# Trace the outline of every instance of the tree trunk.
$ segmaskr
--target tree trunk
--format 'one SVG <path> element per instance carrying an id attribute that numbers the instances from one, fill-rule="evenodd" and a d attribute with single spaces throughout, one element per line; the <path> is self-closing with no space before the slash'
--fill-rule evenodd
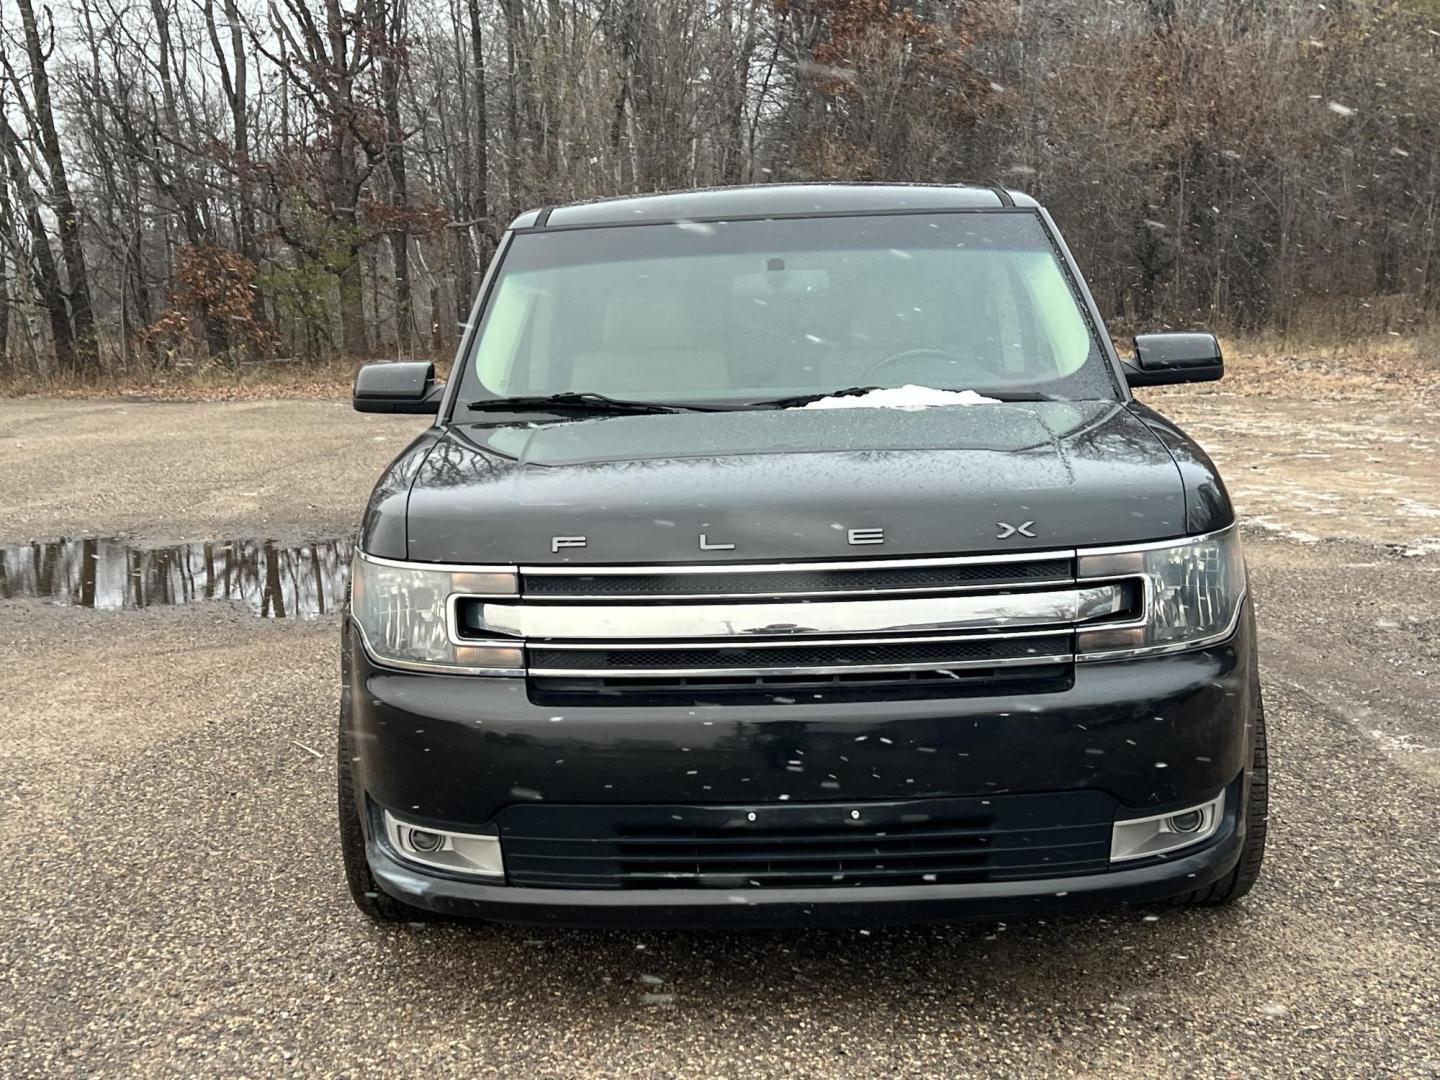
<path id="1" fill-rule="evenodd" d="M 456 288 L 457 324 L 468 318 L 479 279 L 488 261 L 491 231 L 488 198 L 488 138 L 486 74 L 483 33 L 478 0 L 468 0 L 471 54 L 474 87 L 473 132 L 474 162 L 470 189 L 471 197 L 468 213 L 470 222 L 463 236 L 467 256 L 462 280 Z"/>
<path id="2" fill-rule="evenodd" d="M 336 120 L 333 125 L 336 130 L 333 149 L 330 156 L 333 181 L 330 191 L 330 215 L 336 231 L 335 245 L 339 253 L 338 284 L 340 305 L 342 353 L 351 357 L 362 357 L 370 354 L 364 310 L 363 280 L 357 206 L 361 189 L 355 157 L 354 141 L 344 121 Z"/>
<path id="3" fill-rule="evenodd" d="M 88 374 L 99 367 L 98 348 L 79 215 L 68 182 L 53 110 L 43 50 L 31 0 L 17 0 L 21 15 L 34 99 L 34 119 L 48 176 L 48 184 L 68 280 L 68 295 L 74 344 L 73 369 Z"/>
<path id="4" fill-rule="evenodd" d="M 9 342 L 9 283 L 7 271 L 8 256 L 4 249 L 0 249 L 0 371 L 9 371 L 11 366 L 8 346 Z M 9 221 L 0 216 L 0 229 L 9 232 Z M 0 192 L 0 200 L 3 200 L 3 192 Z"/>
<path id="5" fill-rule="evenodd" d="M 23 208 L 30 238 L 29 249 L 34 268 L 35 285 L 50 325 L 55 362 L 58 369 L 68 371 L 75 369 L 75 342 L 66 299 L 41 211 L 40 199 L 31 187 L 17 149 L 15 135 L 0 112 L 0 151 L 10 175 L 11 184 Z"/>
<path id="6" fill-rule="evenodd" d="M 384 20 L 386 43 L 381 47 L 380 68 L 381 93 L 385 120 L 385 158 L 389 179 L 392 226 L 387 232 L 393 263 L 395 294 L 396 344 L 399 355 L 409 357 L 414 351 L 414 317 L 409 265 L 409 233 L 406 221 L 409 205 L 403 130 L 400 111 L 400 65 L 397 57 L 404 44 L 406 0 L 392 0 Z"/>
<path id="7" fill-rule="evenodd" d="M 7 244 L 16 234 L 10 211 L 8 187 L 4 169 L 0 167 L 0 371 L 8 372 L 11 368 L 9 350 L 10 280 L 7 272 L 10 255 Z"/>
<path id="8" fill-rule="evenodd" d="M 517 202 L 522 191 L 528 190 L 527 154 L 522 142 L 520 114 L 528 98 L 528 61 L 522 58 L 525 41 L 523 0 L 499 0 L 505 24 L 507 71 L 507 128 L 509 147 L 507 166 L 508 188 L 512 211 L 518 209 Z"/>
<path id="9" fill-rule="evenodd" d="M 169 12 L 162 0 L 150 0 L 151 12 L 155 22 L 158 44 L 154 61 L 159 75 L 163 115 L 171 164 L 169 177 L 164 176 L 164 157 L 158 148 L 151 162 L 157 187 L 168 192 L 175 204 L 187 244 L 196 251 L 198 265 L 211 265 L 212 231 L 191 178 L 183 142 L 181 125 L 172 69 L 173 46 L 170 30 Z M 212 356 L 221 356 L 229 349 L 229 326 L 213 311 L 205 289 L 195 289 L 203 296 L 195 305 L 203 331 L 208 352 Z"/>
<path id="10" fill-rule="evenodd" d="M 341 350 L 347 357 L 360 358 L 369 355 L 369 347 L 364 309 L 363 282 L 360 248 L 353 243 L 346 245 L 346 258 L 338 278 L 341 325 Z"/>
<path id="11" fill-rule="evenodd" d="M 438 355 L 443 347 L 444 340 L 440 323 L 441 316 L 440 290 L 432 285 L 429 291 L 431 323 L 430 345 L 432 353 Z"/>
<path id="12" fill-rule="evenodd" d="M 745 29 L 733 67 L 733 85 L 727 89 L 728 99 L 725 103 L 725 135 L 722 151 L 721 176 L 726 184 L 739 184 L 745 179 L 746 161 L 745 148 L 746 144 L 745 113 L 751 61 L 755 46 L 758 16 L 753 3 L 745 3 Z"/>
<path id="13" fill-rule="evenodd" d="M 239 251 L 251 263 L 258 262 L 254 208 L 249 184 L 250 168 L 248 93 L 248 70 L 241 22 L 236 0 L 225 0 L 224 10 L 229 27 L 233 70 L 233 92 L 231 102 L 235 164 L 239 174 L 238 195 L 239 202 L 238 237 Z"/>

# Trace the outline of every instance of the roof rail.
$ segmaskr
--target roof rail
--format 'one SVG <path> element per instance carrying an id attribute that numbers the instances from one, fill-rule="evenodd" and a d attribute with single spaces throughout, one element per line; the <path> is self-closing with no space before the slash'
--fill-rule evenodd
<path id="1" fill-rule="evenodd" d="M 544 228 L 554 208 L 554 205 L 546 205 L 540 209 L 533 227 L 538 228 Z"/>
<path id="2" fill-rule="evenodd" d="M 995 186 L 990 189 L 994 192 L 1003 207 L 1014 207 L 1015 203 L 1008 191 L 1002 187 Z"/>

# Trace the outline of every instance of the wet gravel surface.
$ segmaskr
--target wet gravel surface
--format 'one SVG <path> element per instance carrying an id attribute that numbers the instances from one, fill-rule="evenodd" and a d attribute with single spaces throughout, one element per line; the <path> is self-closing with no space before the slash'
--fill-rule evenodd
<path id="1" fill-rule="evenodd" d="M 338 642 L 330 619 L 262 621 L 239 602 L 108 612 L 19 599 L 0 606 L 0 857 L 9 878 L 0 926 L 0 1075 L 672 1076 L 1440 1076 L 1440 573 L 1440 557 L 1346 539 L 1302 542 L 1273 528 L 1247 537 L 1261 628 L 1274 783 L 1271 848 L 1261 884 L 1233 910 L 1144 912 L 943 928 L 727 933 L 583 932 L 438 923 L 377 929 L 350 907 L 337 857 L 332 790 Z M 53 538 L 56 529 L 200 539 L 285 529 L 333 535 L 383 461 L 416 426 L 388 420 L 375 453 L 308 457 L 279 508 L 257 516 L 226 501 L 228 458 L 247 444 L 231 419 L 216 419 L 234 449 L 183 477 L 201 512 L 167 491 L 135 509 L 72 486 L 0 496 L 0 540 Z M 263 422 L 345 428 L 322 404 L 274 405 Z M 201 420 L 179 432 L 151 424 L 144 460 L 178 460 Z M 145 468 L 126 462 L 91 475 L 93 487 L 144 490 Z M 0 453 L 13 435 L 11 405 L 0 404 Z M 257 462 L 273 458 L 259 429 L 250 433 Z M 328 500 L 307 526 L 307 499 Z"/>
<path id="2" fill-rule="evenodd" d="M 0 490 L 0 543 L 84 536 L 127 536 L 159 545 L 246 535 L 262 538 L 333 537 L 353 532 L 370 486 L 395 453 L 425 426 L 416 418 L 354 413 L 346 401 L 264 401 L 225 403 L 0 400 L 0 474 L 8 479 Z"/>

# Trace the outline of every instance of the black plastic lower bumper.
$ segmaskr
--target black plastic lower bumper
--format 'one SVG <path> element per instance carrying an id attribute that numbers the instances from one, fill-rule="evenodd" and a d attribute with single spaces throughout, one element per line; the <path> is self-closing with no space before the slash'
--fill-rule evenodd
<path id="1" fill-rule="evenodd" d="M 430 876 L 400 863 L 373 841 L 368 851 L 372 873 L 384 891 L 414 906 L 435 912 L 506 922 L 575 927 L 679 928 L 867 926 L 912 923 L 938 923 L 1039 916 L 1156 903 L 1206 886 L 1232 870 L 1238 860 L 1243 833 L 1231 814 L 1224 835 L 1197 853 L 1153 865 L 1096 874 L 1021 881 L 939 885 L 815 888 L 621 890 L 544 889 L 480 884 Z"/>

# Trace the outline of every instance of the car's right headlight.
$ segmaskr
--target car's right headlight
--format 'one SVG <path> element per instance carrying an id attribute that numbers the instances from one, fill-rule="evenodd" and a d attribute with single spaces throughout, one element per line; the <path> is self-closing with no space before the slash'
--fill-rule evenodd
<path id="1" fill-rule="evenodd" d="M 519 581 L 513 569 L 451 568 L 381 559 L 358 552 L 353 560 L 351 586 L 351 613 L 362 634 L 367 652 L 384 664 L 411 669 L 473 675 L 521 675 L 524 671 L 523 651 L 519 643 L 460 640 L 453 634 L 453 599 L 461 596 L 516 597 Z"/>
<path id="2" fill-rule="evenodd" d="M 1196 648 L 1225 640 L 1235 631 L 1246 590 L 1246 572 L 1237 529 L 1233 526 L 1219 532 L 1168 543 L 1122 548 L 1081 550 L 1077 563 L 1077 577 L 1082 580 L 1139 578 L 1143 603 L 1140 617 L 1129 622 L 1080 632 L 1077 641 L 1078 660 L 1103 660 Z"/>

